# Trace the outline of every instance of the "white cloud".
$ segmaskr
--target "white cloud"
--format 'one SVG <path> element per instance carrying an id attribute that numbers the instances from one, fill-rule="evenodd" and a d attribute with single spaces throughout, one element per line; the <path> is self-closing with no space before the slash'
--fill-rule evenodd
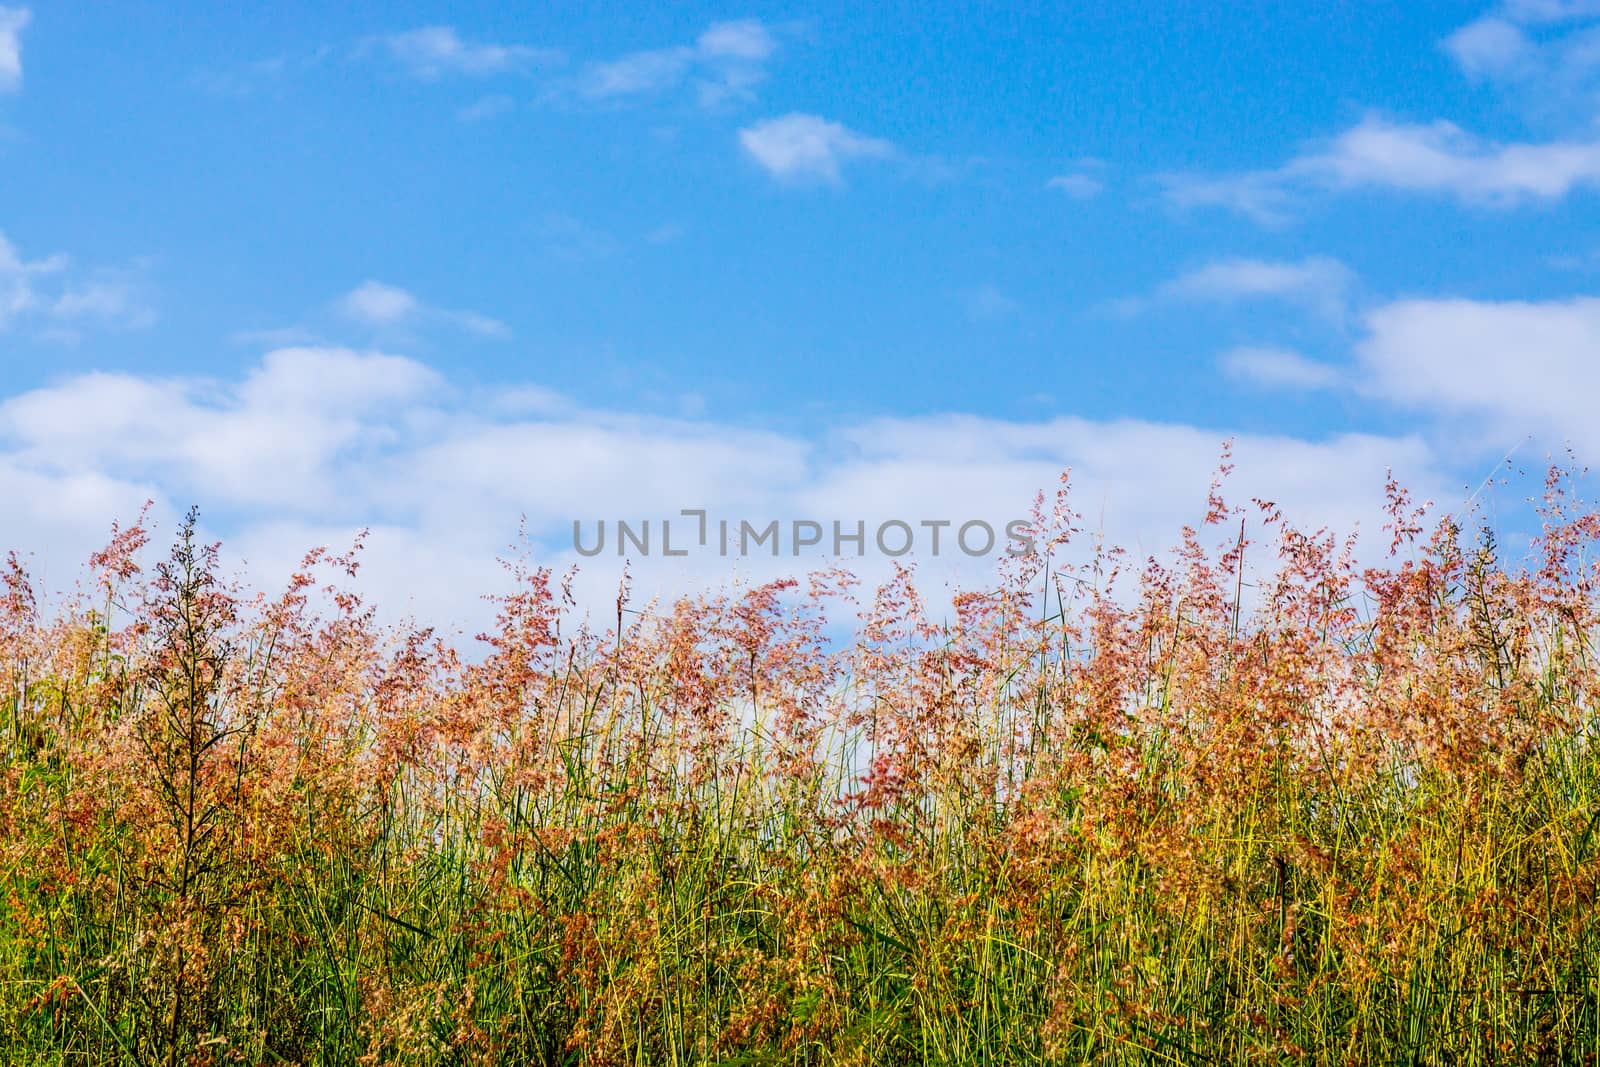
<path id="1" fill-rule="evenodd" d="M 955 415 L 869 420 L 814 437 L 753 430 L 706 418 L 662 419 L 581 407 L 536 387 L 463 389 L 414 359 L 345 349 L 298 348 L 276 351 L 237 378 L 205 381 L 102 374 L 72 378 L 0 401 L 0 493 L 25 502 L 25 511 L 4 530 L 11 545 L 58 554 L 91 546 L 112 518 L 127 518 L 144 498 L 153 498 L 162 517 L 199 502 L 234 558 L 248 558 L 257 582 L 276 583 L 314 543 L 346 544 L 361 527 L 372 528 L 364 585 L 392 610 L 412 610 L 427 621 L 481 625 L 489 609 L 476 598 L 499 587 L 495 556 L 506 551 L 525 515 L 536 561 L 557 566 L 581 563 L 580 596 L 602 605 L 613 596 L 622 561 L 613 554 L 585 561 L 572 550 L 572 520 L 654 520 L 700 506 L 729 519 L 865 522 L 983 519 L 997 526 L 1024 514 L 1036 491 L 1052 489 L 1062 469 L 1073 468 L 1073 505 L 1087 516 L 1085 524 L 1140 553 L 1160 553 L 1175 544 L 1181 525 L 1198 520 L 1224 431 L 1144 421 L 1065 418 L 1028 422 Z M 1283 436 L 1240 435 L 1231 497 L 1274 499 L 1302 524 L 1344 528 L 1378 512 L 1386 467 L 1392 466 L 1422 495 L 1438 495 L 1443 480 L 1420 438 L 1345 435 L 1314 442 Z M 634 563 L 639 596 L 690 591 L 725 581 L 733 570 L 756 579 L 819 564 L 823 555 L 665 558 L 657 552 Z M 946 555 L 920 563 L 926 583 L 988 581 L 994 562 Z M 875 554 L 854 562 L 870 581 L 885 575 L 889 561 Z M 686 519 L 673 533 L 679 546 L 691 528 Z"/>
<path id="2" fill-rule="evenodd" d="M 339 304 L 341 311 L 347 316 L 374 326 L 394 325 L 409 319 L 420 310 L 420 302 L 408 291 L 374 280 L 368 280 L 341 298 Z"/>
<path id="3" fill-rule="evenodd" d="M 485 76 L 518 71 L 536 65 L 554 63 L 560 55 L 550 50 L 517 45 L 469 42 L 462 39 L 452 26 L 429 26 L 385 37 L 382 42 L 392 57 L 416 77 L 426 80 L 436 80 L 447 75 Z"/>
<path id="4" fill-rule="evenodd" d="M 313 408 L 334 412 L 362 412 L 388 404 L 413 400 L 442 385 L 439 374 L 412 359 L 387 354 L 326 347 L 293 347 L 273 351 L 264 356 L 260 367 L 250 373 L 239 388 L 239 398 L 245 406 L 301 408 Z"/>
<path id="5" fill-rule="evenodd" d="M 17 446 L 13 456 L 38 471 L 150 480 L 187 493 L 199 490 L 232 505 L 337 507 L 333 463 L 358 445 L 378 445 L 391 435 L 379 422 L 388 406 L 419 398 L 439 381 L 426 367 L 398 357 L 336 349 L 283 349 L 271 353 L 239 383 L 227 383 L 92 373 L 0 402 L 0 438 Z"/>
<path id="6" fill-rule="evenodd" d="M 1293 170 L 1335 187 L 1377 186 L 1417 192 L 1448 194 L 1468 202 L 1507 205 L 1530 199 L 1560 199 L 1578 187 L 1600 184 L 1600 141 L 1562 141 L 1500 144 L 1476 138 L 1451 123 L 1442 121 L 1424 125 L 1389 122 L 1378 117 L 1370 117 L 1337 138 L 1326 152 L 1306 156 L 1292 165 Z"/>
<path id="7" fill-rule="evenodd" d="M 30 9 L 0 6 L 0 92 L 15 92 L 21 88 L 23 75 L 21 55 L 21 34 L 31 21 Z"/>
<path id="8" fill-rule="evenodd" d="M 0 524 L 0 554 L 16 548 L 41 590 L 53 595 L 66 590 L 78 579 L 90 553 L 103 546 L 112 522 L 136 519 L 145 502 L 164 496 L 161 486 L 134 478 L 118 478 L 96 473 L 41 470 L 11 454 L 0 452 L 0 495 L 8 502 L 4 524 Z M 163 505 L 151 515 L 170 529 L 172 512 Z"/>
<path id="9" fill-rule="evenodd" d="M 338 299 L 335 306 L 343 316 L 376 329 L 390 329 L 416 326 L 431 322 L 450 324 L 483 337 L 502 338 L 510 336 L 510 329 L 504 323 L 474 311 L 436 308 L 425 304 L 407 290 L 375 280 L 368 280 Z"/>
<path id="10" fill-rule="evenodd" d="M 1270 261 L 1242 258 L 1232 258 L 1213 261 L 1163 284 L 1156 294 L 1160 299 L 1198 302 L 1229 303 L 1245 300 L 1271 299 L 1289 302 L 1330 318 L 1344 316 L 1354 279 L 1352 272 L 1342 262 L 1326 257 L 1314 256 L 1297 261 Z"/>
<path id="11" fill-rule="evenodd" d="M 831 183 L 840 182 L 843 165 L 856 160 L 885 159 L 895 155 L 895 148 L 890 142 L 860 134 L 838 123 L 802 113 L 791 113 L 780 117 L 760 121 L 740 131 L 739 138 L 744 150 L 769 173 L 782 180 L 819 180 Z"/>
<path id="12" fill-rule="evenodd" d="M 1273 346 L 1240 346 L 1223 353 L 1219 361 L 1222 368 L 1230 377 L 1268 388 L 1296 390 L 1315 390 L 1333 388 L 1340 384 L 1339 371 L 1330 365 L 1310 359 L 1291 349 Z"/>
<path id="13" fill-rule="evenodd" d="M 1523 30 L 1512 22 L 1498 16 L 1487 16 L 1457 30 L 1445 40 L 1442 47 L 1470 74 L 1484 76 L 1503 76 L 1524 68 L 1534 58 L 1535 46 Z"/>
<path id="14" fill-rule="evenodd" d="M 712 106 L 734 98 L 749 98 L 752 88 L 765 78 L 765 64 L 777 50 L 777 40 L 771 29 L 756 19 L 713 23 L 690 45 L 632 52 L 613 60 L 590 64 L 575 84 L 580 95 L 593 99 L 607 99 L 657 93 L 692 83 L 704 105 Z"/>
<path id="15" fill-rule="evenodd" d="M 1230 209 L 1266 223 L 1283 222 L 1295 200 L 1311 190 L 1342 191 L 1371 188 L 1450 197 L 1474 205 L 1504 208 L 1530 201 L 1557 201 L 1580 189 L 1600 186 L 1600 141 L 1585 138 L 1536 142 L 1493 142 L 1474 136 L 1451 122 L 1405 123 L 1371 115 L 1322 146 L 1301 154 L 1278 169 L 1215 177 L 1172 175 L 1163 177 L 1168 201 L 1179 207 L 1215 206 Z"/>
<path id="16" fill-rule="evenodd" d="M 697 51 L 703 58 L 720 57 L 759 61 L 770 57 L 776 49 L 776 43 L 771 32 L 760 21 L 748 19 L 714 24 L 701 34 L 697 42 Z"/>
<path id="17" fill-rule="evenodd" d="M 1085 515 L 1090 529 L 1101 524 L 1112 541 L 1144 553 L 1158 553 L 1174 544 L 1179 528 L 1200 516 L 1225 432 L 1191 426 L 1131 419 L 1105 421 L 1068 417 L 1028 423 L 949 414 L 922 418 L 874 420 L 844 432 L 859 452 L 821 473 L 828 494 L 848 498 L 872 515 L 930 508 L 930 501 L 974 501 L 980 510 L 1013 508 L 1016 499 L 1051 485 L 1061 469 L 1073 469 L 1074 507 Z M 1384 467 L 1391 465 L 1425 493 L 1440 490 L 1430 451 L 1421 438 L 1348 434 L 1317 442 L 1276 435 L 1234 435 L 1235 476 L 1226 494 L 1241 502 L 1255 496 L 1279 502 L 1298 523 L 1350 528 L 1369 503 L 1380 499 Z"/>
<path id="18" fill-rule="evenodd" d="M 1452 32 L 1439 44 L 1468 77 L 1495 87 L 1541 129 L 1555 132 L 1536 139 L 1490 139 L 1446 120 L 1404 121 L 1373 113 L 1322 143 L 1309 145 L 1279 167 L 1223 175 L 1171 174 L 1160 177 L 1167 200 L 1179 208 L 1220 207 L 1273 226 L 1287 221 L 1297 203 L 1313 193 L 1374 189 L 1446 197 L 1471 205 L 1507 208 L 1530 202 L 1558 200 L 1600 185 L 1600 137 L 1595 134 L 1600 104 L 1600 5 L 1586 0 L 1512 0 Z"/>
<path id="19" fill-rule="evenodd" d="M 1600 5 L 1589 3 L 1511 2 L 1450 34 L 1441 44 L 1469 77 L 1511 90 L 1515 101 L 1545 122 L 1580 130 L 1589 126 L 1600 107 Z"/>
<path id="20" fill-rule="evenodd" d="M 1557 445 L 1566 440 L 1581 448 L 1585 460 L 1600 459 L 1600 420 L 1595 419 L 1593 399 L 1600 391 L 1600 298 L 1585 297 L 1561 301 L 1484 302 L 1461 299 L 1421 299 L 1397 301 L 1375 310 L 1367 318 L 1368 335 L 1357 348 L 1367 390 L 1391 403 L 1462 419 L 1487 428 L 1501 440 L 1531 435 Z"/>

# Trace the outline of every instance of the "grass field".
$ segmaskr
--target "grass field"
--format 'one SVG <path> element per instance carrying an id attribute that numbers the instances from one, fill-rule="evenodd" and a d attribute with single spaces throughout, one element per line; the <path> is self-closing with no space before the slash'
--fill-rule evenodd
<path id="1" fill-rule="evenodd" d="M 1513 563 L 1469 525 L 1424 520 L 1392 489 L 1385 564 L 1363 568 L 1333 536 L 1297 532 L 1263 506 L 1263 536 L 1247 546 L 1222 502 L 1164 566 L 1109 554 L 1076 571 L 1016 565 L 945 620 L 929 620 L 904 576 L 873 592 L 834 572 L 682 603 L 594 631 L 580 628 L 555 575 L 522 566 L 481 651 L 459 655 L 426 633 L 382 628 L 359 598 L 352 560 L 316 555 L 281 597 L 255 599 L 228 589 L 214 553 L 183 530 L 162 566 L 138 571 L 142 529 L 121 530 L 68 610 L 43 612 L 14 560 L 0 602 L 0 1061 L 19 1064 L 1464 1064 L 1595 1063 L 1600 1056 L 1600 750 L 1596 746 L 1596 571 L 1585 557 L 1600 520 L 1571 504 L 1559 472 L 1550 479 L 1543 540 Z M 1060 545 L 1070 518 L 1042 511 L 1040 538 Z"/>

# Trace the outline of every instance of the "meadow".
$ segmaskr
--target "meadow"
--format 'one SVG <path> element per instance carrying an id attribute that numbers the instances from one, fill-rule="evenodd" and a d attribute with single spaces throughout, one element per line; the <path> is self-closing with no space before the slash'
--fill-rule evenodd
<path id="1" fill-rule="evenodd" d="M 1574 1064 L 1600 1061 L 1600 751 L 1597 741 L 1597 516 L 1553 470 L 1540 509 L 1542 536 L 1514 559 L 1471 520 L 1428 516 L 1392 484 L 1374 565 L 1336 534 L 1298 529 L 1268 504 L 1251 505 L 1252 537 L 1218 494 L 1164 563 L 1101 549 L 1068 566 L 1084 535 L 1063 498 L 1040 500 L 1034 525 L 1047 556 L 1009 562 L 989 589 L 960 595 L 949 618 L 926 609 L 908 572 L 873 591 L 839 570 L 647 608 L 620 600 L 614 622 L 584 626 L 558 575 L 517 560 L 477 651 L 453 648 L 429 631 L 383 624 L 360 596 L 359 556 L 314 552 L 280 594 L 252 595 L 230 583 L 225 557 L 185 525 L 161 552 L 140 524 L 121 529 L 90 563 L 77 598 L 47 609 L 14 557 L 0 587 L 0 1062 L 43 1065 L 404 1064 Z"/>

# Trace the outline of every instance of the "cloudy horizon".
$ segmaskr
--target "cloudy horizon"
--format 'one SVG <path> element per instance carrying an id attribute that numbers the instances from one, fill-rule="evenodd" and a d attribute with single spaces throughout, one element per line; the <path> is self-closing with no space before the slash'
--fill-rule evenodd
<path id="1" fill-rule="evenodd" d="M 583 569 L 591 603 L 615 585 L 622 561 L 574 551 L 573 521 L 647 519 L 701 507 L 735 519 L 1008 521 L 1069 469 L 1083 526 L 1142 555 L 1163 553 L 1200 516 L 1224 441 L 1234 441 L 1230 501 L 1273 500 L 1297 525 L 1377 536 L 1387 472 L 1444 511 L 1460 510 L 1505 460 L 1600 459 L 1590 400 L 1600 386 L 1600 248 L 1592 222 L 1600 176 L 1600 7 L 1512 0 L 1502 5 L 1286 14 L 1269 35 L 1243 15 L 1150 14 L 1112 27 L 1092 13 L 926 20 L 912 32 L 847 9 L 800 18 L 769 5 L 612 18 L 410 6 L 240 24 L 220 15 L 0 6 L 0 500 L 0 540 L 59 588 L 110 529 L 149 501 L 164 530 L 189 506 L 269 586 L 314 544 L 345 545 L 363 528 L 373 595 L 398 610 L 472 626 L 523 526 L 536 562 Z M 726 559 L 655 557 L 633 567 L 637 595 L 669 595 L 727 579 Z M 922 561 L 929 582 L 982 581 L 982 560 Z M 757 579 L 799 566 L 756 553 L 737 572 Z M 868 552 L 869 580 L 890 563 Z"/>

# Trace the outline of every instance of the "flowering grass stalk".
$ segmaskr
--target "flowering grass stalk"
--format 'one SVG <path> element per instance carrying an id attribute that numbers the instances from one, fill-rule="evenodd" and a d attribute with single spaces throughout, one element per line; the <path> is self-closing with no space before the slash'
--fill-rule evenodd
<path id="1" fill-rule="evenodd" d="M 165 564 L 148 578 L 135 565 L 146 535 L 135 525 L 94 558 L 94 592 L 46 618 L 14 557 L 0 599 L 0 1059 L 37 1064 L 437 1064 L 1586 1063 L 1600 1059 L 1600 750 L 1596 746 L 1596 568 L 1584 557 L 1600 518 L 1572 508 L 1560 472 L 1552 476 L 1536 563 L 1518 568 L 1448 518 L 1431 529 L 1391 486 L 1389 560 L 1363 569 L 1346 542 L 1295 530 L 1262 505 L 1278 560 L 1245 606 L 1244 534 L 1219 498 L 1170 563 L 1128 570 L 1113 552 L 1077 570 L 1021 562 L 935 625 L 903 571 L 857 608 L 855 583 L 839 571 L 684 601 L 604 634 L 583 629 L 551 573 L 519 566 L 481 656 L 465 659 L 425 630 L 384 629 L 353 591 L 354 558 L 315 553 L 276 600 L 230 590 L 189 521 Z M 1058 548 L 1076 533 L 1063 502 L 1035 513 L 1040 544 Z M 854 612 L 856 639 L 834 641 L 828 626 Z"/>

